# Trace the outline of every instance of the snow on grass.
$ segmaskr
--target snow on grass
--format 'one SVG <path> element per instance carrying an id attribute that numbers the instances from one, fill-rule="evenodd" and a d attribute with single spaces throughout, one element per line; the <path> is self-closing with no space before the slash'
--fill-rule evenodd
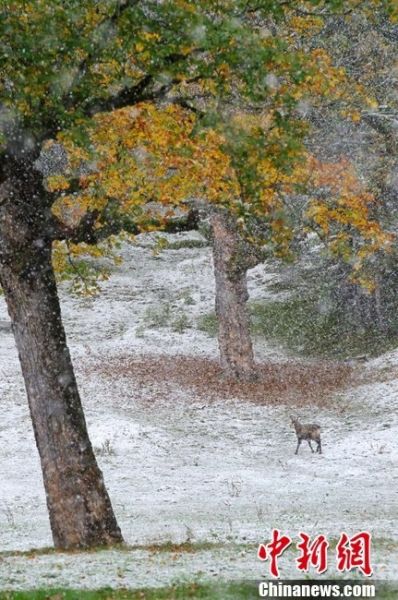
<path id="1" fill-rule="evenodd" d="M 0 570 L 3 589 L 27 589 L 48 587 L 99 588 L 103 587 L 139 589 L 145 587 L 153 588 L 193 581 L 200 582 L 204 580 L 216 583 L 241 580 L 254 581 L 269 577 L 266 566 L 255 559 L 257 548 L 252 546 L 236 546 L 229 544 L 222 546 L 196 551 L 159 551 L 143 549 L 110 550 L 76 555 L 63 553 L 25 556 L 11 556 L 2 558 Z M 278 562 L 281 577 L 298 577 L 294 565 L 295 554 L 289 548 Z M 387 559 L 379 570 L 379 577 L 383 570 L 395 568 L 391 561 Z M 336 573 L 332 566 L 323 577 L 328 579 Z M 351 579 L 359 579 L 364 583 L 364 579 L 353 575 Z M 30 569 L 25 568 L 28 562 Z"/>
<path id="2" fill-rule="evenodd" d="M 141 379 L 127 369 L 121 374 L 116 367 L 121 356 L 140 357 L 144 370 L 146 357 L 169 357 L 191 356 L 203 361 L 217 357 L 216 341 L 196 328 L 198 318 L 214 309 L 214 291 L 210 248 L 187 248 L 166 251 L 155 257 L 146 236 L 137 245 L 124 248 L 125 262 L 103 286 L 103 292 L 97 299 L 73 299 L 62 286 L 62 308 L 86 413 L 88 428 L 127 544 L 141 548 L 80 554 L 13 555 L 0 557 L 0 584 L 3 589 L 51 586 L 81 587 L 166 585 L 174 581 L 219 578 L 260 578 L 267 570 L 256 558 L 256 544 L 267 539 L 274 526 L 296 538 L 300 530 L 312 535 L 323 533 L 336 540 L 343 529 L 352 534 L 365 528 L 375 535 L 375 572 L 378 578 L 392 578 L 396 573 L 398 541 L 396 518 L 398 503 L 397 445 L 398 423 L 395 408 L 398 389 L 397 352 L 358 367 L 358 385 L 336 384 L 336 391 L 325 387 L 321 403 L 314 397 L 303 403 L 299 385 L 289 397 L 264 384 L 264 403 L 238 390 L 206 396 L 206 380 L 201 391 L 160 369 Z M 0 410 L 0 551 L 15 551 L 52 545 L 40 470 L 17 355 L 11 334 L 0 333 Z M 288 422 L 292 411 L 304 421 L 321 422 L 324 454 L 312 455 L 304 443 L 295 457 L 296 438 Z M 256 299 L 268 297 L 267 283 L 275 277 L 260 266 L 250 276 L 250 290 Z M 280 365 L 292 363 L 282 352 L 257 339 L 256 356 Z M 191 553 L 145 550 L 147 544 L 188 541 L 197 549 Z M 295 577 L 293 553 L 283 558 L 284 575 Z M 313 364 L 301 359 L 298 364 L 312 374 Z M 0 302 L 0 319 L 7 319 L 4 303 Z M 336 363 L 330 362 L 330 370 L 337 369 Z"/>

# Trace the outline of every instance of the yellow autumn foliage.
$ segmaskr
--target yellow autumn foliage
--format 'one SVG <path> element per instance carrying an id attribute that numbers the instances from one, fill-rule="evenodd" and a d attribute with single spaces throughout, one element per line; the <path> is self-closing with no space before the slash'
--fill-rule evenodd
<path id="1" fill-rule="evenodd" d="M 313 199 L 308 208 L 307 216 L 328 243 L 330 250 L 344 259 L 351 260 L 355 257 L 354 271 L 358 272 L 358 283 L 361 278 L 360 272 L 369 257 L 378 252 L 390 252 L 395 239 L 395 235 L 385 230 L 375 217 L 374 212 L 377 207 L 377 200 L 373 194 L 367 191 L 363 183 L 358 176 L 352 164 L 346 159 L 342 159 L 338 162 L 330 163 L 323 163 L 310 156 L 309 163 L 311 176 L 307 184 L 315 190 L 322 191 L 322 200 Z"/>

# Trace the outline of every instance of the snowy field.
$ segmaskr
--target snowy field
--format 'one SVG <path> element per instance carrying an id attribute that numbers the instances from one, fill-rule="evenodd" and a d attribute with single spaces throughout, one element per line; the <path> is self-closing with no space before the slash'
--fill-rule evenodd
<path id="1" fill-rule="evenodd" d="M 234 395 L 206 398 L 206 381 L 200 394 L 195 387 L 183 387 L 152 366 L 162 357 L 186 355 L 202 360 L 217 358 L 217 341 L 197 329 L 198 318 L 214 310 L 214 289 L 210 248 L 169 249 L 154 257 L 148 235 L 124 250 L 124 261 L 94 300 L 73 298 L 62 288 L 62 310 L 84 404 L 90 435 L 127 545 L 127 549 L 78 554 L 23 552 L 52 545 L 39 464 L 12 334 L 0 331 L 1 398 L 0 403 L 0 588 L 9 589 L 40 587 L 130 587 L 159 586 L 185 580 L 259 579 L 268 569 L 256 557 L 257 543 L 267 540 L 274 526 L 296 539 L 300 530 L 312 535 L 323 533 L 334 543 L 342 532 L 370 531 L 374 537 L 373 566 L 377 579 L 392 579 L 398 574 L 398 421 L 396 411 L 398 388 L 398 351 L 357 366 L 350 382 L 319 403 L 302 402 L 300 397 L 274 398 L 265 387 L 263 403 Z M 323 455 L 312 455 L 304 444 L 295 457 L 295 436 L 288 421 L 291 413 L 323 425 Z M 266 284 L 277 275 L 260 266 L 250 272 L 250 295 L 257 300 L 271 296 Z M 295 360 L 305 370 L 308 364 L 258 340 L 255 351 L 259 362 L 289 363 Z M 125 364 L 138 357 L 154 376 L 134 377 Z M 282 575 L 295 577 L 294 554 L 288 551 L 280 561 Z M 0 298 L 0 319 L 7 319 L 5 304 Z M 184 552 L 170 546 L 186 542 Z"/>

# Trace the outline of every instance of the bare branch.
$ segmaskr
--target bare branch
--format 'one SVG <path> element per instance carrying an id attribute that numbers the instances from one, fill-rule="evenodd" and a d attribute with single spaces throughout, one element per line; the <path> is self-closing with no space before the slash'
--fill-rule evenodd
<path id="1" fill-rule="evenodd" d="M 130 221 L 126 222 L 122 217 L 119 219 L 107 220 L 105 225 L 98 227 L 98 224 L 101 220 L 101 215 L 98 210 L 86 212 L 87 213 L 76 227 L 67 226 L 54 216 L 53 216 L 48 228 L 50 234 L 50 238 L 54 241 L 65 241 L 76 244 L 83 243 L 94 245 L 108 238 L 112 235 L 116 235 L 124 231 L 134 235 L 144 232 L 146 228 L 141 228 L 136 224 Z M 194 230 L 198 228 L 199 222 L 199 214 L 197 210 L 191 209 L 185 215 L 176 217 L 171 217 L 165 221 L 159 221 L 156 223 L 161 231 L 172 233 Z"/>

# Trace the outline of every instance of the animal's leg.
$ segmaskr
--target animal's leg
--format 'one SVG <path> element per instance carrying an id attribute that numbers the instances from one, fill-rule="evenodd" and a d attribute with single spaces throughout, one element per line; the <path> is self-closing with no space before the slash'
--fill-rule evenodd
<path id="1" fill-rule="evenodd" d="M 297 446 L 295 453 L 297 456 L 299 448 L 301 443 L 301 439 L 298 439 Z"/>
<path id="2" fill-rule="evenodd" d="M 321 441 L 320 438 L 317 442 L 317 452 L 321 454 L 322 453 L 321 446 Z"/>
<path id="3" fill-rule="evenodd" d="M 311 442 L 312 441 L 308 440 L 308 443 L 312 453 L 314 453 L 313 446 L 312 448 Z"/>

